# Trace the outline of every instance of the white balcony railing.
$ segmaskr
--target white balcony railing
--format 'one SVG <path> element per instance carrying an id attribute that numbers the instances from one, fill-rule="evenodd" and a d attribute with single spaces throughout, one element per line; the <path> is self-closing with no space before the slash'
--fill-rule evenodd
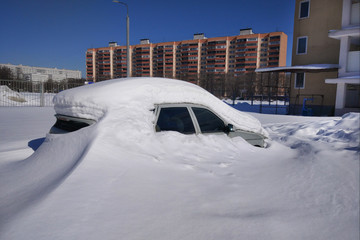
<path id="1" fill-rule="evenodd" d="M 348 52 L 347 67 L 347 72 L 359 72 L 360 70 L 360 51 L 350 51 Z"/>

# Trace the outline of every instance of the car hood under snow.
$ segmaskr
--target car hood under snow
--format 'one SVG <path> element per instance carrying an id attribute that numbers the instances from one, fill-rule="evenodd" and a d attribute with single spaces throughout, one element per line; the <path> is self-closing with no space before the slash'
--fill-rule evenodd
<path id="1" fill-rule="evenodd" d="M 152 110 L 156 104 L 171 103 L 192 103 L 207 106 L 236 128 L 261 134 L 267 137 L 267 133 L 262 127 L 259 121 L 253 117 L 247 114 L 234 109 L 197 85 L 183 81 L 163 78 L 156 78 L 142 77 L 140 78 L 125 78 L 109 80 L 76 88 L 71 89 L 58 93 L 53 100 L 56 113 L 71 116 L 95 120 L 98 121 L 106 115 L 113 115 L 112 117 L 118 117 L 122 119 L 131 118 L 133 121 L 123 121 L 127 128 L 135 129 L 134 127 L 143 129 L 153 130 L 153 115 Z M 133 128 L 127 124 L 134 124 Z"/>

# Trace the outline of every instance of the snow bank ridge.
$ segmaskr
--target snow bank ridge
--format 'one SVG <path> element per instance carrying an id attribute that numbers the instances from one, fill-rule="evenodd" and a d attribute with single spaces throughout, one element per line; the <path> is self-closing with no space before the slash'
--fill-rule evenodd
<path id="1" fill-rule="evenodd" d="M 19 93 L 15 91 L 11 90 L 8 86 L 1 85 L 3 86 L 0 86 L 0 95 L 2 99 L 6 99 L 17 102 L 26 102 L 25 98 Z"/>

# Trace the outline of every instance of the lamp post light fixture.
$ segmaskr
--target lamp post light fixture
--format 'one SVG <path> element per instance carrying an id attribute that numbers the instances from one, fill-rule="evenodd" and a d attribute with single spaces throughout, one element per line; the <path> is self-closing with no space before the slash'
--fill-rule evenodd
<path id="1" fill-rule="evenodd" d="M 121 4 L 126 6 L 127 11 L 126 22 L 127 25 L 126 30 L 126 37 L 127 53 L 127 77 L 130 77 L 130 55 L 129 38 L 129 20 L 128 9 L 128 5 L 126 3 L 115 0 L 113 0 L 113 2 Z"/>

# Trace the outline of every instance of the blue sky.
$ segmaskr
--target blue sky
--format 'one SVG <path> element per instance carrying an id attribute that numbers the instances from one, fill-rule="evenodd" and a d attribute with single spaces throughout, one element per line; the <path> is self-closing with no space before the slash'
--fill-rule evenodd
<path id="1" fill-rule="evenodd" d="M 122 45 L 126 45 L 126 7 L 110 0 L 26 0 L 6 0 L 1 3 L 0 14 L 1 29 L 0 42 L 0 63 L 6 63 L 45 67 L 53 67 L 80 70 L 85 78 L 85 53 L 88 48 L 106 47 L 110 41 L 115 41 Z M 205 37 L 233 36 L 238 35 L 241 28 L 252 28 L 255 33 L 263 33 L 275 31 L 284 31 L 288 36 L 288 44 L 287 65 L 291 65 L 291 54 L 295 0 L 225 0 L 221 1 L 205 0 L 183 0 L 179 1 L 167 0 L 122 0 L 129 5 L 130 27 L 130 45 L 138 44 L 140 39 L 147 38 L 153 43 L 192 39 L 194 33 L 205 33 Z"/>

